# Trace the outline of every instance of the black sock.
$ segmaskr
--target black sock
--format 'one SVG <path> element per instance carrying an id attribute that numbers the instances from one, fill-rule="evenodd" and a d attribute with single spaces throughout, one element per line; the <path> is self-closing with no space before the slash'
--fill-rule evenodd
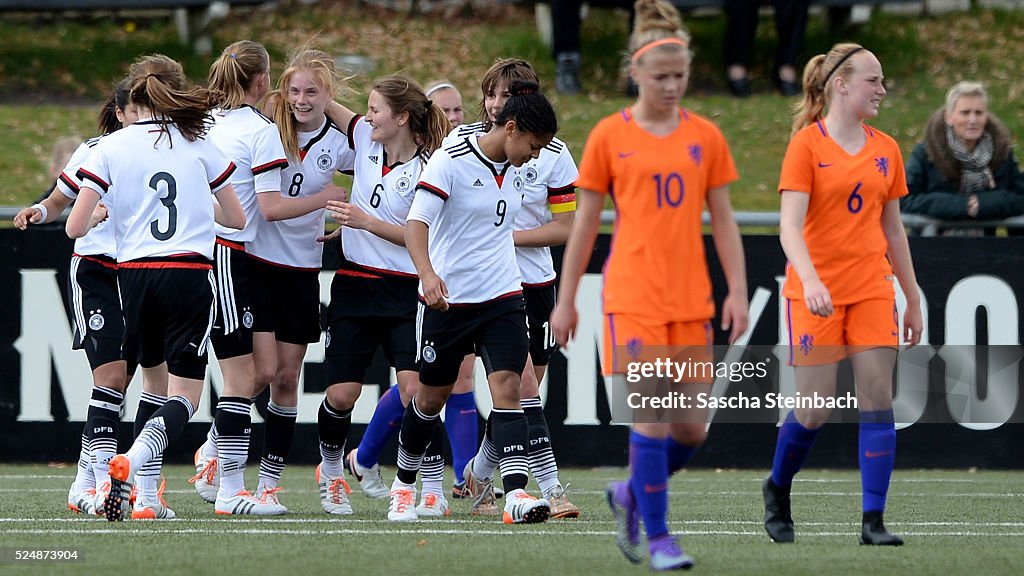
<path id="1" fill-rule="evenodd" d="M 527 485 L 529 468 L 528 452 L 529 438 L 529 427 L 527 419 L 522 410 L 501 409 L 494 408 L 490 414 L 494 444 L 500 457 L 500 464 L 502 484 L 506 494 L 514 490 L 523 488 Z"/>
<path id="2" fill-rule="evenodd" d="M 397 477 L 400 482 L 407 484 L 414 484 L 425 453 L 439 419 L 437 414 L 431 416 L 425 415 L 416 408 L 415 395 L 407 407 L 399 434 L 398 468 Z"/>

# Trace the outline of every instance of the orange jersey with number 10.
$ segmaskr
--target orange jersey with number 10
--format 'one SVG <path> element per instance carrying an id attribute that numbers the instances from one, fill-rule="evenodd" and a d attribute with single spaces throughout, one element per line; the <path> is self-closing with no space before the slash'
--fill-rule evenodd
<path id="1" fill-rule="evenodd" d="M 833 303 L 838 305 L 854 303 L 870 299 L 894 297 L 893 270 L 886 257 L 888 244 L 880 222 L 884 205 L 907 194 L 905 171 L 900 149 L 893 138 L 869 126 L 864 127 L 867 142 L 857 154 L 850 155 L 830 137 L 822 120 L 797 131 L 790 142 L 783 163 L 778 190 L 808 193 L 810 197 L 804 227 L 804 239 L 817 274 L 830 292 Z M 800 301 L 804 297 L 802 283 L 792 266 L 788 265 L 783 293 L 786 298 Z"/>
<path id="2" fill-rule="evenodd" d="M 714 124 L 699 115 L 680 108 L 680 123 L 675 131 L 665 136 L 656 136 L 639 127 L 627 108 L 602 120 L 589 134 L 579 170 L 578 188 L 611 195 L 617 211 L 611 248 L 604 270 L 604 314 L 630 314 L 666 322 L 704 320 L 713 317 L 715 309 L 704 251 L 701 217 L 708 191 L 729 184 L 737 179 L 737 172 L 725 138 Z"/>

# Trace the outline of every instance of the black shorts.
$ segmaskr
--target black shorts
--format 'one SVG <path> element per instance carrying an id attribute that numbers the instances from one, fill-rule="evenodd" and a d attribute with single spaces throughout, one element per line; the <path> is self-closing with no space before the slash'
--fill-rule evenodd
<path id="1" fill-rule="evenodd" d="M 249 290 L 248 269 L 248 259 L 242 244 L 217 238 L 215 247 L 215 255 L 214 268 L 216 281 L 217 301 L 216 318 L 211 335 L 214 351 L 218 359 L 227 359 L 253 353 L 252 332 L 254 318 Z"/>
<path id="2" fill-rule="evenodd" d="M 547 366 L 551 356 L 557 348 L 553 334 L 550 329 L 550 317 L 555 304 L 555 285 L 541 287 L 524 287 L 523 292 L 526 308 L 527 325 L 530 343 L 530 356 L 535 366 Z"/>
<path id="3" fill-rule="evenodd" d="M 80 256 L 76 254 L 71 259 L 69 278 L 69 291 L 70 307 L 74 321 L 74 349 L 85 349 L 91 370 L 111 362 L 129 359 L 130 372 L 134 372 L 135 350 L 123 348 L 125 336 L 125 322 L 118 290 L 117 267 L 115 260 L 100 255 Z M 129 352 L 130 360 L 124 353 Z"/>
<path id="4" fill-rule="evenodd" d="M 420 382 L 428 386 L 448 386 L 455 383 L 463 359 L 467 354 L 476 353 L 483 361 L 487 374 L 497 371 L 510 371 L 521 374 L 525 367 L 529 351 L 524 298 L 517 296 L 471 306 L 454 306 L 443 312 L 428 308 L 421 303 L 417 323 L 417 342 Z"/>
<path id="5" fill-rule="evenodd" d="M 300 269 L 276 265 L 250 255 L 248 265 L 253 313 L 252 332 L 273 332 L 277 341 L 300 345 L 318 342 L 321 334 L 319 270 Z"/>
<path id="6" fill-rule="evenodd" d="M 332 281 L 325 348 L 327 379 L 323 386 L 345 382 L 365 382 L 367 370 L 373 362 L 376 351 L 381 348 L 389 364 L 397 371 L 416 370 L 415 315 L 418 279 L 395 276 L 372 277 L 368 274 L 340 269 Z M 305 388 L 307 392 L 316 391 L 307 383 Z"/>
<path id="7" fill-rule="evenodd" d="M 205 378 L 207 362 L 207 348 L 214 317 L 215 279 L 210 262 L 201 257 L 140 259 L 120 264 L 118 273 L 126 325 L 126 341 L 131 340 L 137 343 L 140 357 L 160 361 L 166 360 L 170 374 L 178 377 L 201 380 Z"/>

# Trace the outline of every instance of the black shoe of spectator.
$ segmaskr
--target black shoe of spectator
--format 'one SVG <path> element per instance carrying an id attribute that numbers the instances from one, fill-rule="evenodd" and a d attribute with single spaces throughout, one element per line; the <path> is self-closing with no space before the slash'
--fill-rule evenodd
<path id="1" fill-rule="evenodd" d="M 556 80 L 555 84 L 556 90 L 562 94 L 573 95 L 579 94 L 582 90 L 579 78 L 579 74 L 581 66 L 581 58 L 579 52 L 567 52 L 556 55 Z"/>
<path id="2" fill-rule="evenodd" d="M 749 97 L 751 93 L 751 86 L 749 78 L 745 77 L 738 79 L 728 79 L 728 86 L 729 90 L 734 97 L 741 98 Z"/>

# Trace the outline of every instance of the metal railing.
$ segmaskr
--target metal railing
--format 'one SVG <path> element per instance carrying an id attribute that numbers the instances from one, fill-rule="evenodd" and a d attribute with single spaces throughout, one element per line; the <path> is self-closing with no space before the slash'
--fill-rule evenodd
<path id="1" fill-rule="evenodd" d="M 939 229 L 946 226 L 951 226 L 967 228 L 991 228 L 1024 229 L 1024 215 L 1003 220 L 969 221 L 961 221 L 949 222 L 914 214 L 902 214 L 902 220 L 909 234 L 921 236 L 936 236 Z M 779 212 L 736 211 L 735 216 L 738 225 L 742 228 L 777 228 L 779 224 Z M 0 221 L 10 222 L 22 207 L 0 206 Z M 601 215 L 601 224 L 610 225 L 614 222 L 615 212 L 611 210 L 604 210 Z M 704 212 L 702 220 L 705 225 L 710 225 L 710 213 Z M 57 221 L 62 222 L 67 217 L 67 210 L 58 217 Z"/>

